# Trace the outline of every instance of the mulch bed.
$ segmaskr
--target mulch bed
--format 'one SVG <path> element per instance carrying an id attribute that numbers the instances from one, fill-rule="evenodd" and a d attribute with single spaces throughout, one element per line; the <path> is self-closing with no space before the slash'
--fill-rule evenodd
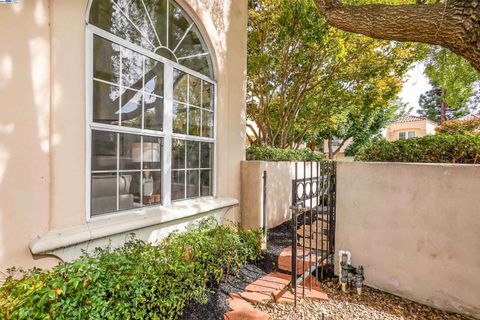
<path id="1" fill-rule="evenodd" d="M 182 317 L 183 320 L 212 320 L 223 319 L 223 314 L 231 310 L 227 305 L 227 298 L 229 293 L 242 293 L 247 285 L 267 274 L 262 270 L 261 265 L 247 264 L 242 268 L 237 276 L 231 275 L 227 277 L 226 282 L 222 283 L 218 288 L 212 288 L 208 294 L 208 300 L 206 304 L 192 303 L 186 308 Z"/>

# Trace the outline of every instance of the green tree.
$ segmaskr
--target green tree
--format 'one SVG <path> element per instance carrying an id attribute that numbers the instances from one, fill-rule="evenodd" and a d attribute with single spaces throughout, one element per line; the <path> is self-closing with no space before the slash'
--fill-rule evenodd
<path id="1" fill-rule="evenodd" d="M 469 112 L 469 108 L 465 105 L 459 107 L 453 110 L 446 106 L 446 104 L 442 104 L 442 89 L 438 87 L 435 87 L 420 95 L 419 100 L 419 104 L 420 108 L 417 112 L 419 116 L 424 117 L 435 122 L 440 123 L 447 120 L 454 119 L 467 115 Z M 444 113 L 444 120 L 442 122 L 441 116 L 442 112 Z M 442 107 L 447 108 L 442 111 Z"/>
<path id="2" fill-rule="evenodd" d="M 301 144 L 315 141 L 319 131 L 324 131 L 339 121 L 338 114 L 348 114 L 348 110 L 385 109 L 391 100 L 395 98 L 401 88 L 404 75 L 412 63 L 420 58 L 420 52 L 416 46 L 411 44 L 376 40 L 339 31 L 328 27 L 324 19 L 309 0 L 251 0 L 249 9 L 248 44 L 248 52 L 247 117 L 258 125 L 255 139 L 258 144 L 266 144 L 278 147 L 297 147 Z"/>
<path id="3" fill-rule="evenodd" d="M 380 131 L 392 120 L 397 117 L 397 113 L 400 107 L 397 104 L 393 103 L 385 108 L 365 108 L 357 109 L 353 108 L 335 117 L 336 123 L 318 132 L 317 141 L 317 145 L 322 145 L 326 140 L 328 148 L 328 158 L 333 159 L 345 144 L 350 140 L 351 142 L 345 150 L 346 155 L 353 156 L 364 145 L 379 137 Z M 338 141 L 336 145 L 333 144 L 334 140 Z"/>
<path id="4" fill-rule="evenodd" d="M 474 83 L 480 79 L 480 75 L 466 60 L 446 49 L 438 47 L 432 47 L 426 63 L 425 73 L 429 79 L 433 87 L 432 91 L 423 97 L 423 105 L 429 112 L 430 117 L 434 117 L 434 109 L 431 104 L 438 105 L 439 113 L 439 117 L 435 121 L 443 122 L 449 119 L 448 113 L 453 114 L 457 111 L 462 114 L 466 105 L 471 97 L 475 94 Z"/>

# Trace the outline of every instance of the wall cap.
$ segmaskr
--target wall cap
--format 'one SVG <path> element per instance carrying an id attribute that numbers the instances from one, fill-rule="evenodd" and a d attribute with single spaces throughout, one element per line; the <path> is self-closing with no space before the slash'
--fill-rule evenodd
<path id="1" fill-rule="evenodd" d="M 413 162 L 376 162 L 356 161 L 337 161 L 337 164 L 345 165 L 343 164 L 353 165 L 357 164 L 364 165 L 387 165 L 391 166 L 391 165 L 414 166 L 440 167 L 455 168 L 453 167 L 470 168 L 480 168 L 480 164 L 472 164 L 450 163 L 423 163 L 417 162 L 419 163 Z"/>
<path id="2" fill-rule="evenodd" d="M 118 214 L 113 216 L 95 218 L 88 221 L 84 224 L 72 227 L 51 230 L 44 234 L 37 237 L 30 242 L 29 247 L 32 254 L 38 254 L 47 253 L 57 249 L 63 248 L 90 241 L 122 233 L 190 217 L 205 213 L 219 209 L 235 206 L 239 204 L 238 200 L 233 198 L 223 197 L 215 198 L 210 197 L 183 201 L 174 203 L 170 207 L 150 208 L 139 211 Z"/>

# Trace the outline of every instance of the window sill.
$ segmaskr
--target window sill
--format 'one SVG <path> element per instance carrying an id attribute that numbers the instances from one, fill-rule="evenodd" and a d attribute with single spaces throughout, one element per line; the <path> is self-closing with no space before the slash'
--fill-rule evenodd
<path id="1" fill-rule="evenodd" d="M 232 207 L 238 205 L 238 200 L 231 198 L 217 198 L 209 197 L 178 202 L 173 204 L 169 207 L 149 208 L 128 213 L 95 218 L 82 225 L 63 229 L 52 230 L 32 240 L 29 246 L 32 254 L 40 254 L 94 240 L 114 235 L 144 228 L 194 216 L 216 210 Z"/>

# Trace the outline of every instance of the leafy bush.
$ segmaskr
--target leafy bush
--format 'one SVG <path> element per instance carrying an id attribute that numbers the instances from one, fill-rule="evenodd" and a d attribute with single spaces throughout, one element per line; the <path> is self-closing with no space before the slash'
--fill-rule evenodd
<path id="1" fill-rule="evenodd" d="M 11 270 L 4 286 L 0 288 L 0 318 L 6 319 L 176 319 L 180 317 L 186 305 L 193 300 L 206 302 L 207 285 L 220 283 L 226 274 L 237 271 L 248 260 L 256 260 L 259 256 L 261 233 L 256 231 L 236 231 L 227 227 L 214 225 L 210 222 L 205 222 L 190 228 L 186 233 L 173 233 L 158 245 L 151 244 L 137 240 L 132 240 L 119 249 L 97 249 L 93 255 L 84 255 L 74 262 L 61 264 L 47 272 L 41 272 L 37 269 L 27 272 Z"/>
<path id="2" fill-rule="evenodd" d="M 384 140 L 369 144 L 362 148 L 355 157 L 355 161 L 386 162 L 410 162 L 433 163 L 452 163 L 475 164 L 480 163 L 480 135 L 464 135 L 454 134 L 452 135 L 439 134 L 418 138 L 389 142 Z"/>
<path id="3" fill-rule="evenodd" d="M 451 120 L 443 122 L 442 124 L 435 129 L 437 133 L 452 134 L 471 134 L 480 131 L 480 118 L 475 118 L 475 119 L 460 121 L 462 120 Z"/>
<path id="4" fill-rule="evenodd" d="M 325 159 L 324 154 L 316 153 L 309 149 L 286 149 L 276 148 L 266 145 L 261 146 L 251 146 L 247 148 L 246 155 L 247 160 L 277 161 L 320 161 Z"/>

